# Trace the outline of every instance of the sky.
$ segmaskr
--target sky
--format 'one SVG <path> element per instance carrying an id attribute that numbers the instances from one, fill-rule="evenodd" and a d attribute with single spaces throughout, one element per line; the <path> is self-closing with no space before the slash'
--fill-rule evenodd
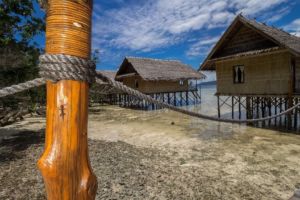
<path id="1" fill-rule="evenodd" d="M 261 22 L 281 28 L 295 35 L 300 36 L 300 0 L 108 0 L 94 0 L 93 24 L 92 37 L 92 48 L 100 51 L 99 55 L 100 61 L 97 66 L 97 69 L 106 70 L 115 70 L 118 68 L 125 56 L 145 57 L 150 58 L 179 60 L 197 69 L 209 52 L 213 46 L 218 40 L 237 14 L 241 13 L 245 16 L 251 19 L 255 19 Z M 42 44 L 44 35 L 36 39 Z"/>

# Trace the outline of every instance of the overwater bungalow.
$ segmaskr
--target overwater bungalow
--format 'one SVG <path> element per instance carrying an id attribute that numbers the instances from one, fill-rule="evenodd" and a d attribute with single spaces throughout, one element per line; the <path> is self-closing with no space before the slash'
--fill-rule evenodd
<path id="1" fill-rule="evenodd" d="M 218 115 L 221 115 L 220 110 L 222 106 L 230 106 L 232 110 L 232 118 L 235 118 L 235 107 L 238 107 L 238 117 L 242 119 L 242 114 L 241 109 L 245 108 L 246 118 L 258 118 L 264 116 L 275 114 L 292 106 L 299 101 L 300 87 L 300 39 L 280 29 L 252 20 L 248 19 L 241 15 L 238 15 L 216 44 L 200 67 L 200 70 L 215 70 L 217 79 L 217 88 L 216 95 L 218 98 Z M 297 127 L 299 111 L 295 111 L 292 115 L 283 119 L 275 119 L 273 122 L 269 121 L 269 124 L 275 125 L 279 123 L 284 125 Z"/>
<path id="2" fill-rule="evenodd" d="M 120 92 L 121 94 L 122 92 L 118 90 L 113 88 L 108 84 L 103 82 L 102 84 L 94 84 L 92 88 L 90 89 L 91 97 L 91 98 L 94 103 L 107 104 L 114 104 L 112 105 L 118 104 L 119 96 Z M 97 70 L 96 73 L 100 73 L 111 79 L 115 80 L 116 71 L 102 70 Z"/>
<path id="3" fill-rule="evenodd" d="M 140 91 L 162 101 L 178 106 L 179 105 L 195 104 L 200 102 L 201 98 L 196 84 L 192 84 L 194 80 L 204 79 L 206 77 L 202 73 L 198 72 L 191 67 L 177 60 L 163 60 L 146 58 L 126 57 L 123 61 L 118 70 L 115 79 L 130 87 Z M 132 99 L 131 97 L 125 94 L 121 96 L 123 104 L 137 105 L 136 106 L 144 108 L 148 108 L 147 103 Z"/>

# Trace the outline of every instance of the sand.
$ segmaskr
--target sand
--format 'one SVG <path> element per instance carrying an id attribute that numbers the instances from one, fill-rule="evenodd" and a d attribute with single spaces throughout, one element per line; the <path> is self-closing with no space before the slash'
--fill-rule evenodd
<path id="1" fill-rule="evenodd" d="M 94 171 L 98 178 L 99 186 L 96 199 L 229 199 L 288 199 L 293 193 L 296 187 L 300 187 L 300 135 L 231 124 L 218 123 L 192 118 L 166 110 L 145 112 L 112 106 L 95 106 L 90 109 L 89 124 L 89 145 L 91 161 Z M 43 151 L 45 119 L 37 117 L 28 117 L 23 121 L 0 129 L 0 199 L 43 199 L 45 193 L 41 177 L 36 168 L 36 162 Z"/>

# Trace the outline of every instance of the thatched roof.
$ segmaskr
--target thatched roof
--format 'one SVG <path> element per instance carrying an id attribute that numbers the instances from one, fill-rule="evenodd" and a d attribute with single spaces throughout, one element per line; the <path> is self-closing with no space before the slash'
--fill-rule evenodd
<path id="1" fill-rule="evenodd" d="M 214 59 L 213 61 L 213 56 L 226 41 L 226 40 L 229 35 L 234 33 L 234 29 L 239 26 L 242 25 L 246 26 L 277 45 L 279 50 L 285 49 L 290 52 L 296 56 L 300 56 L 300 38 L 296 36 L 290 34 L 280 29 L 273 27 L 267 25 L 262 23 L 256 22 L 258 21 L 248 19 L 241 15 L 238 15 L 229 27 L 225 32 L 209 54 L 201 66 L 199 70 L 215 70 Z M 270 52 L 275 50 L 275 48 L 264 49 L 266 50 L 258 49 L 257 51 L 245 52 L 240 52 L 235 55 L 231 55 L 223 58 L 225 59 L 227 58 L 238 57 L 242 55 L 252 55 L 252 53 L 256 54 Z"/>
<path id="2" fill-rule="evenodd" d="M 100 72 L 109 78 L 113 79 L 114 81 L 117 72 L 116 71 L 102 70 L 97 70 L 97 73 Z"/>
<path id="3" fill-rule="evenodd" d="M 118 79 L 125 76 L 138 75 L 143 79 L 149 81 L 165 80 L 172 81 L 180 80 L 197 79 L 201 79 L 205 78 L 205 75 L 193 69 L 189 66 L 177 60 L 163 60 L 146 58 L 126 57 L 118 70 L 116 78 Z"/>
<path id="4" fill-rule="evenodd" d="M 101 83 L 103 84 L 95 84 L 90 92 L 94 93 L 95 94 L 105 95 L 110 94 L 120 94 L 124 92 L 117 90 L 119 89 L 115 89 L 107 83 L 103 82 Z M 97 70 L 96 73 L 100 73 L 114 80 L 116 75 L 116 71 L 101 70 Z"/>

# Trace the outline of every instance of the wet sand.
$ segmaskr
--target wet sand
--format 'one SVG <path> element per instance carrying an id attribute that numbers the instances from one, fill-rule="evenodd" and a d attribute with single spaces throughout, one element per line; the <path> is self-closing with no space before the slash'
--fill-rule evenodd
<path id="1" fill-rule="evenodd" d="M 151 111 L 147 112 L 122 108 L 115 106 L 93 106 L 90 110 L 89 123 L 90 155 L 93 168 L 98 178 L 99 186 L 97 199 L 253 199 L 288 199 L 293 193 L 296 187 L 300 187 L 300 136 L 295 134 L 244 126 L 213 122 L 192 118 L 167 110 Z M 24 186 L 27 192 L 38 199 L 43 198 L 44 192 L 40 175 L 35 168 L 35 163 L 43 149 L 43 138 L 41 134 L 45 126 L 45 119 L 32 117 L 23 121 L 0 129 L 0 136 L 5 139 L 0 142 L 0 151 L 2 155 L 0 159 L 0 199 L 27 199 L 19 196 L 18 190 L 24 192 Z M 23 150 L 17 151 L 21 153 L 18 158 L 7 159 L 14 150 L 13 145 L 4 145 L 10 142 L 11 134 L 17 134 L 17 138 L 21 137 L 20 133 L 40 138 L 39 142 L 30 144 Z M 200 110 L 205 113 L 212 110 L 209 106 L 203 104 Z M 18 198 L 8 198 L 10 194 L 16 194 Z M 14 183 L 20 186 L 14 189 Z M 30 187 L 25 183 L 30 180 Z M 214 111 L 209 113 L 214 116 Z M 30 175 L 34 173 L 34 178 Z M 25 181 L 16 181 L 20 179 Z"/>

